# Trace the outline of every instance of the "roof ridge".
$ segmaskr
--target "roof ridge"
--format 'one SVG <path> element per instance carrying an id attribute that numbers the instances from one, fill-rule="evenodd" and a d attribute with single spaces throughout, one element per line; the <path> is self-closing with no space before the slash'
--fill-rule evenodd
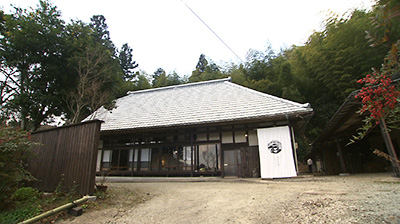
<path id="1" fill-rule="evenodd" d="M 213 80 L 203 81 L 191 83 L 187 83 L 183 84 L 169 86 L 163 87 L 154 88 L 141 90 L 133 91 L 128 91 L 127 93 L 128 95 L 131 94 L 141 93 L 157 91 L 169 89 L 172 89 L 185 87 L 199 85 L 214 83 L 223 82 L 231 82 L 231 77 L 226 78 Z"/>
<path id="2" fill-rule="evenodd" d="M 261 92 L 247 87 L 243 86 L 230 82 L 229 84 L 245 90 L 251 92 L 264 96 L 271 98 L 275 100 L 277 100 L 281 102 L 288 103 L 299 107 L 306 108 L 310 107 L 310 104 L 308 103 L 303 104 L 293 101 L 279 97 L 266 93 Z"/>

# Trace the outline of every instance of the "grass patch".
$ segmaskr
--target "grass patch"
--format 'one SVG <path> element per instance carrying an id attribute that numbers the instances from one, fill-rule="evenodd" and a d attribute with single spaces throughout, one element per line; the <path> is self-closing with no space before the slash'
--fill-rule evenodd
<path id="1" fill-rule="evenodd" d="M 124 187 L 123 184 L 110 184 L 106 192 L 98 192 L 94 194 L 97 198 L 95 202 L 86 203 L 82 205 L 83 211 L 88 213 L 93 211 L 106 210 L 110 208 L 115 208 L 123 210 L 127 210 L 139 205 L 149 200 L 152 196 L 149 194 L 144 192 L 137 189 L 133 189 L 129 187 Z M 68 216 L 67 219 L 71 221 L 76 218 L 72 216 Z"/>
<path id="2" fill-rule="evenodd" d="M 0 223 L 15 223 L 23 221 L 36 216 L 42 213 L 68 203 L 75 200 L 80 198 L 80 195 L 70 193 L 66 194 L 55 194 L 55 193 L 48 195 L 42 193 L 33 188 L 29 187 L 25 187 L 17 190 L 11 197 L 12 201 L 9 205 L 8 208 L 0 212 Z M 50 223 L 55 220 L 61 217 L 66 216 L 66 212 L 62 212 L 42 220 L 42 223 Z"/>
<path id="3" fill-rule="evenodd" d="M 32 188 L 21 188 L 14 193 L 12 199 L 12 203 L 6 210 L 0 211 L 0 224 L 17 223 L 31 218 L 43 213 L 81 198 L 81 196 L 72 192 L 64 193 L 61 192 L 49 194 L 44 194 Z M 132 189 L 121 186 L 110 186 L 106 192 L 95 192 L 96 201 L 92 202 L 87 202 L 80 205 L 83 209 L 83 213 L 87 212 L 115 207 L 120 208 L 130 208 L 142 203 L 150 199 L 150 195 L 135 189 Z M 40 223 L 53 223 L 57 220 L 61 219 L 66 220 L 72 220 L 76 218 L 66 212 L 68 211 L 64 211 L 41 220 Z"/>

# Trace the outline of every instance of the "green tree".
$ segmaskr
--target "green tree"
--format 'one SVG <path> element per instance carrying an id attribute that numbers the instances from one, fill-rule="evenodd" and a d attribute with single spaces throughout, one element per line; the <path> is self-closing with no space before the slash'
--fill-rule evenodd
<path id="1" fill-rule="evenodd" d="M 206 56 L 203 54 L 201 54 L 195 70 L 193 70 L 191 75 L 188 80 L 190 82 L 194 82 L 210 80 L 222 78 L 223 74 L 218 66 L 210 59 L 207 60 Z"/>
<path id="2" fill-rule="evenodd" d="M 102 15 L 96 15 L 92 16 L 90 20 L 91 20 L 90 26 L 93 30 L 92 36 L 94 37 L 93 40 L 101 44 L 111 51 L 114 56 L 115 52 L 115 46 L 111 40 L 109 31 L 108 30 L 108 25 L 107 25 L 105 17 Z"/>
<path id="3" fill-rule="evenodd" d="M 206 72 L 205 71 L 206 67 L 208 64 L 208 62 L 205 55 L 203 54 L 201 54 L 199 58 L 199 60 L 196 66 L 196 70 L 197 68 L 200 73 Z"/>
<path id="4" fill-rule="evenodd" d="M 104 16 L 93 16 L 89 25 L 78 20 L 67 24 L 61 19 L 61 12 L 47 1 L 40 1 L 36 9 L 27 10 L 15 7 L 13 14 L 7 14 L 0 10 L 0 68 L 1 118 L 6 119 L 18 115 L 22 129 L 37 129 L 42 122 L 48 122 L 53 115 L 64 115 L 76 123 L 102 105 L 111 108 L 114 99 L 123 95 L 135 85 L 131 81 L 134 77 L 133 69 L 137 67 L 136 63 L 132 60 L 132 49 L 125 43 L 118 55 L 108 32 Z M 88 98 L 92 100 L 83 100 Z"/>
<path id="5" fill-rule="evenodd" d="M 400 35 L 400 29 L 397 28 L 400 26 L 400 21 L 397 17 L 399 16 L 400 12 L 400 2 L 397 0 L 378 0 L 374 7 L 374 14 L 372 18 L 371 16 L 372 22 L 372 27 L 367 31 L 367 38 L 371 44 L 372 48 L 381 45 L 387 47 L 387 49 L 391 49 L 393 44 L 397 42 L 398 38 Z"/>
<path id="6" fill-rule="evenodd" d="M 180 77 L 174 70 L 172 73 L 168 74 L 167 79 L 167 86 L 176 85 L 183 84 L 184 82 Z"/>
<path id="7" fill-rule="evenodd" d="M 103 16 L 94 16 L 92 19 L 92 24 L 86 24 L 81 21 L 74 21 L 66 27 L 69 35 L 67 37 L 70 54 L 68 61 L 68 65 L 74 78 L 72 82 L 73 88 L 64 90 L 64 99 L 67 106 L 65 112 L 71 123 L 79 122 L 102 106 L 111 110 L 114 105 L 114 99 L 123 95 L 129 90 L 133 89 L 133 83 L 128 79 L 132 79 L 135 75 L 132 70 L 135 66 L 132 60 L 131 50 L 126 43 L 118 58 L 115 52 L 107 30 L 107 25 Z"/>
<path id="8" fill-rule="evenodd" d="M 159 68 L 153 73 L 152 80 L 152 87 L 162 87 L 167 85 L 167 76 L 165 70 L 161 68 Z"/>
<path id="9" fill-rule="evenodd" d="M 292 100 L 301 102 L 305 100 L 298 88 L 301 83 L 292 71 L 292 66 L 290 61 L 288 58 L 292 50 L 287 50 L 275 55 L 269 46 L 265 52 L 250 50 L 248 53 L 247 60 L 244 72 L 244 75 L 247 81 L 249 87 L 257 90 L 266 93 Z"/>
<path id="10" fill-rule="evenodd" d="M 124 74 L 124 79 L 128 81 L 132 81 L 135 77 L 136 73 L 133 70 L 139 66 L 133 59 L 132 51 L 134 51 L 127 45 L 129 44 L 125 43 L 119 52 L 119 57 L 118 55 L 120 65 Z"/>
<path id="11" fill-rule="evenodd" d="M 319 132 L 350 93 L 355 90 L 361 88 L 357 81 L 368 73 L 371 67 L 379 66 L 385 54 L 385 49 L 381 47 L 374 48 L 370 48 L 368 41 L 365 37 L 365 31 L 371 28 L 369 17 L 375 13 L 358 10 L 354 10 L 349 18 L 331 17 L 326 21 L 324 30 L 320 32 L 314 32 L 304 46 L 294 47 L 288 55 L 291 66 L 292 73 L 299 84 L 298 89 L 302 96 L 313 106 L 315 113 L 311 121 L 311 126 L 314 131 L 309 131 L 315 134 Z"/>
<path id="12" fill-rule="evenodd" d="M 136 75 L 137 79 L 135 82 L 135 85 L 134 90 L 138 90 L 149 89 L 151 88 L 151 85 L 148 78 L 146 77 L 148 76 L 147 74 L 143 72 L 139 74 L 139 72 L 138 71 Z"/>
<path id="13" fill-rule="evenodd" d="M 248 86 L 247 81 L 244 74 L 244 68 L 243 64 L 238 65 L 231 63 L 225 67 L 223 74 L 223 76 L 230 77 L 232 78 L 232 82 L 245 86 Z"/>
<path id="14" fill-rule="evenodd" d="M 75 65 L 74 68 L 78 76 L 76 87 L 66 93 L 66 101 L 71 123 L 75 123 L 79 122 L 87 116 L 95 111 L 102 106 L 105 106 L 109 108 L 113 108 L 112 103 L 115 96 L 112 92 L 112 88 L 105 88 L 106 85 L 114 82 L 110 73 L 119 72 L 114 70 L 115 66 L 114 61 L 110 56 L 107 51 L 104 50 L 102 45 L 96 44 L 93 46 L 88 46 L 82 54 L 78 54 L 71 58 L 71 64 Z"/>
<path id="15" fill-rule="evenodd" d="M 63 104 L 60 100 L 60 91 L 63 84 L 63 73 L 66 69 L 65 64 L 65 60 L 64 23 L 57 8 L 46 1 L 40 1 L 37 9 L 25 10 L 15 7 L 15 14 L 6 14 L 2 12 L 2 21 L 0 33 L 0 49 L 1 69 L 3 93 L 2 98 L 6 97 L 7 101 L 6 106 L 9 110 L 16 112 L 20 115 L 21 126 L 24 130 L 28 128 L 28 121 L 35 128 L 51 114 L 60 115 Z"/>
<path id="16" fill-rule="evenodd" d="M 201 74 L 205 72 L 205 69 L 208 64 L 208 61 L 206 59 L 204 54 L 201 54 L 199 58 L 199 60 L 196 66 L 196 69 L 194 70 L 189 78 L 189 82 L 197 82 L 202 80 L 201 78 Z"/>
<path id="17" fill-rule="evenodd" d="M 250 49 L 246 57 L 247 60 L 245 73 L 246 79 L 253 81 L 251 82 L 256 82 L 266 78 L 268 77 L 269 79 L 273 78 L 274 75 L 270 68 L 270 64 L 271 60 L 275 57 L 274 53 L 270 54 L 265 54 L 265 53 L 261 51 L 257 51 L 253 49 Z"/>

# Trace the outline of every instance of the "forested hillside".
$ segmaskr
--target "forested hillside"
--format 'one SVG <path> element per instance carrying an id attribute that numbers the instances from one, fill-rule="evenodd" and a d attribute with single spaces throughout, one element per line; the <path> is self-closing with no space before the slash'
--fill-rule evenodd
<path id="1" fill-rule="evenodd" d="M 275 53 L 271 48 L 263 49 L 250 49 L 244 63 L 219 66 L 205 55 L 200 55 L 198 63 L 193 65 L 192 75 L 183 77 L 175 72 L 168 74 L 161 67 L 152 73 L 137 70 L 132 50 L 127 44 L 118 49 L 110 38 L 105 17 L 98 15 L 93 16 L 89 25 L 81 21 L 64 22 L 57 8 L 46 1 L 42 1 L 37 9 L 28 10 L 16 8 L 14 13 L 10 14 L 0 11 L 0 16 L 1 102 L 3 120 L 20 117 L 19 122 L 23 128 L 35 129 L 42 123 L 48 121 L 52 115 L 64 115 L 69 122 L 78 122 L 102 105 L 113 108 L 113 100 L 124 95 L 128 91 L 159 87 L 228 77 L 232 77 L 232 81 L 259 91 L 302 103 L 311 103 L 315 113 L 307 128 L 307 137 L 309 141 L 316 137 L 329 119 L 352 91 L 361 88 L 362 84 L 356 82 L 372 72 L 371 68 L 380 68 L 393 43 L 400 39 L 400 31 L 399 0 L 382 0 L 377 2 L 371 11 L 355 10 L 347 17 L 335 16 L 325 20 L 323 30 L 314 32 L 303 46 L 293 46 Z"/>

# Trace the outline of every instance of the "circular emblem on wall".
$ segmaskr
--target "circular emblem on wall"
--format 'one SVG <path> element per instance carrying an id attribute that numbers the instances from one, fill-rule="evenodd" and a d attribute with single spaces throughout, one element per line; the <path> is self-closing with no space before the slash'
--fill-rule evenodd
<path id="1" fill-rule="evenodd" d="M 269 149 L 271 153 L 275 154 L 279 153 L 282 149 L 282 145 L 281 142 L 280 142 L 276 140 L 273 140 L 269 142 L 268 145 L 268 149 Z"/>

